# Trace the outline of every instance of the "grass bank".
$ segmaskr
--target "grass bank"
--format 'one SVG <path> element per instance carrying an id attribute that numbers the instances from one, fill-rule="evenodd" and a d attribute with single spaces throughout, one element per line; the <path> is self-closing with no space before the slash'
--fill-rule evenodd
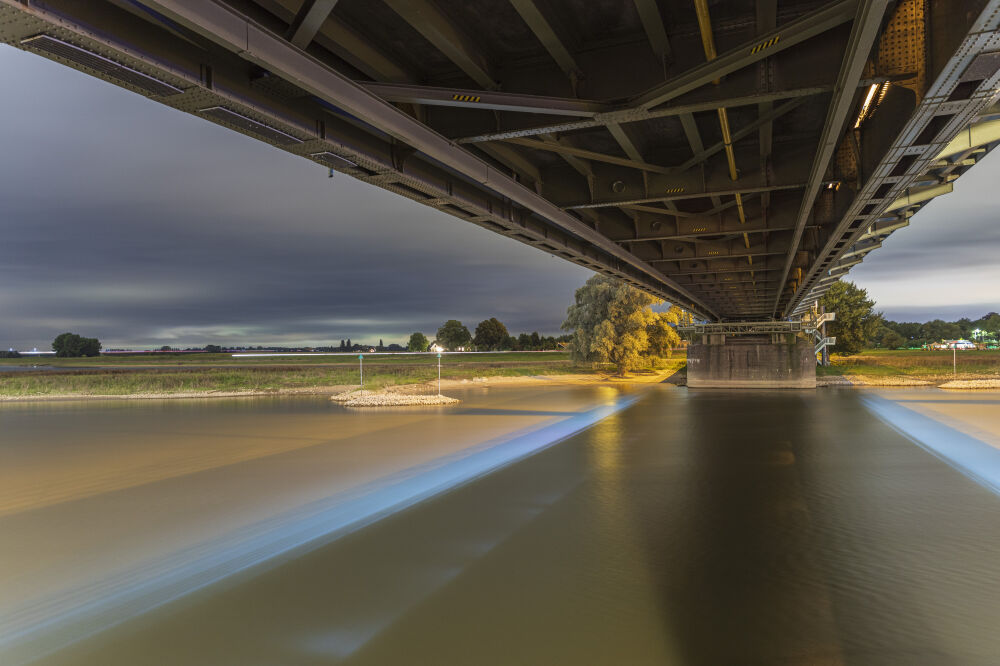
<path id="1" fill-rule="evenodd" d="M 881 380 L 890 381 L 895 377 L 937 384 L 953 380 L 984 380 L 1000 378 L 1000 351 L 958 351 L 955 357 L 957 361 L 957 374 L 953 374 L 953 351 L 907 350 L 868 350 L 858 354 L 847 356 L 831 356 L 831 366 L 817 368 L 817 376 L 838 376 L 869 378 L 874 382 Z"/>
<path id="2" fill-rule="evenodd" d="M 122 361 L 122 357 L 100 357 L 89 359 L 51 359 L 58 369 L 0 372 L 0 398 L 84 396 L 155 396 L 176 394 L 193 395 L 263 393 L 336 393 L 358 383 L 358 360 L 339 357 L 280 357 L 280 365 L 273 359 L 253 359 L 254 363 L 246 364 L 247 359 L 221 355 L 198 354 L 185 357 L 175 356 L 171 363 L 138 364 L 133 357 L 131 363 Z M 559 378 L 605 377 L 611 366 L 597 367 L 572 363 L 567 353 L 448 355 L 442 361 L 442 379 L 449 381 L 471 381 L 477 378 L 545 376 Z M 427 383 L 437 379 L 437 358 L 429 356 L 401 356 L 366 356 L 364 367 L 365 387 L 370 389 Z M 684 363 L 682 355 L 665 364 L 644 369 L 645 375 L 655 372 L 672 373 Z M 10 364 L 24 365 L 23 359 L 14 359 Z"/>
<path id="3" fill-rule="evenodd" d="M 202 367 L 230 367 L 319 366 L 356 367 L 358 363 L 357 353 L 325 355 L 263 356 L 235 356 L 230 353 L 157 353 L 153 354 L 123 354 L 103 355 L 95 357 L 61 358 L 50 356 L 21 357 L 14 359 L 0 359 L 0 365 L 27 367 L 34 366 L 46 366 L 62 368 L 95 368 Z M 469 362 L 507 365 L 522 364 L 565 364 L 569 359 L 568 352 L 501 352 L 476 354 L 444 353 L 443 363 L 454 365 Z M 365 365 L 383 363 L 394 366 L 422 366 L 438 362 L 433 354 L 422 355 L 365 353 Z"/>

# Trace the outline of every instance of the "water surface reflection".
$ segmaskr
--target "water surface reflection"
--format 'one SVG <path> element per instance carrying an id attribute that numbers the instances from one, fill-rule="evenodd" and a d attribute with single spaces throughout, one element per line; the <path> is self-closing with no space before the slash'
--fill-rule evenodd
<path id="1" fill-rule="evenodd" d="M 558 445 L 306 553 L 238 574 L 50 656 L 45 664 L 823 664 L 996 664 L 1000 648 L 1000 530 L 998 497 L 921 448 L 873 415 L 856 391 L 701 393 L 665 386 Z M 493 404 L 500 391 L 477 406 L 484 415 L 515 407 Z M 567 406 L 536 405 L 549 412 L 573 411 Z"/>

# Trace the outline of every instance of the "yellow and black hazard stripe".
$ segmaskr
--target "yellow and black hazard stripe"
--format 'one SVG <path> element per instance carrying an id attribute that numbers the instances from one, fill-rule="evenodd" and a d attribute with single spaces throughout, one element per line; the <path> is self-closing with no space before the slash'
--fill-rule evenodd
<path id="1" fill-rule="evenodd" d="M 453 101 L 465 102 L 476 103 L 480 102 L 481 98 L 480 96 L 471 95 L 463 94 L 455 94 L 451 97 Z"/>
<path id="2" fill-rule="evenodd" d="M 685 191 L 683 187 L 675 187 L 673 188 L 667 188 L 666 191 L 667 194 L 681 193 Z"/>
<path id="3" fill-rule="evenodd" d="M 757 53 L 763 50 L 771 47 L 778 43 L 780 39 L 780 35 L 776 35 L 770 39 L 759 43 L 752 47 L 750 53 L 752 55 Z"/>

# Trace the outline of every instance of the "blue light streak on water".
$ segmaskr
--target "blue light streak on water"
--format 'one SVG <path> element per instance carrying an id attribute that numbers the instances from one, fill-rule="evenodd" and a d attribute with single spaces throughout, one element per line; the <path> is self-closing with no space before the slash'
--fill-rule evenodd
<path id="1" fill-rule="evenodd" d="M 253 567 L 272 566 L 326 544 L 374 522 L 548 448 L 636 402 L 638 396 L 616 396 L 607 403 L 569 417 L 550 419 L 540 426 L 530 427 L 306 505 L 196 546 L 177 551 L 106 580 L 102 580 L 35 603 L 0 621 L 0 654 L 4 654 L 5 664 L 26 663 L 150 610 Z"/>
<path id="2" fill-rule="evenodd" d="M 861 398 L 869 409 L 894 429 L 980 485 L 1000 496 L 1000 451 L 987 443 L 892 401 L 875 395 L 865 395 Z"/>

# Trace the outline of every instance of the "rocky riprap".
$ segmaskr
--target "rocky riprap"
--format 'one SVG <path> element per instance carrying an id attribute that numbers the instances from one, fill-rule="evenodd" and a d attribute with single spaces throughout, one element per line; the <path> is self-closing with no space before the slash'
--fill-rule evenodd
<path id="1" fill-rule="evenodd" d="M 1000 379 L 980 379 L 976 380 L 958 380 L 950 381 L 940 385 L 939 388 L 944 389 L 1000 389 Z"/>
<path id="2" fill-rule="evenodd" d="M 441 395 L 411 394 L 396 393 L 389 391 L 354 390 L 332 396 L 331 400 L 349 407 L 417 406 L 428 405 L 445 405 L 456 404 L 460 400 Z"/>

